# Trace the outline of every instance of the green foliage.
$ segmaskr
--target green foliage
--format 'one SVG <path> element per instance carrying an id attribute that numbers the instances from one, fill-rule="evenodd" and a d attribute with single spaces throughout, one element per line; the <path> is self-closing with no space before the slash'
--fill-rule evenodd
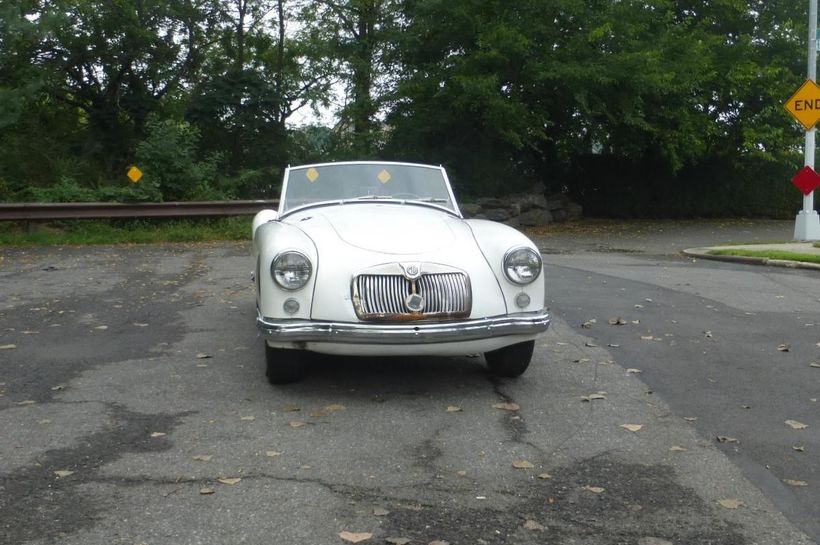
<path id="1" fill-rule="evenodd" d="M 227 196 L 218 189 L 218 178 L 220 154 L 213 154 L 203 160 L 197 160 L 196 150 L 199 139 L 199 130 L 188 123 L 169 120 L 148 119 L 147 124 L 148 137 L 138 144 L 136 151 L 136 161 L 145 176 L 136 184 L 137 200 L 167 201 L 220 199 Z"/>
<path id="2" fill-rule="evenodd" d="M 68 220 L 45 225 L 26 226 L 8 223 L 0 224 L 0 246 L 120 244 L 176 242 L 200 242 L 218 240 L 248 240 L 251 229 L 251 219 L 247 217 L 235 217 L 231 218 L 211 218 L 176 220 L 160 219 L 152 221 L 146 220 Z"/>

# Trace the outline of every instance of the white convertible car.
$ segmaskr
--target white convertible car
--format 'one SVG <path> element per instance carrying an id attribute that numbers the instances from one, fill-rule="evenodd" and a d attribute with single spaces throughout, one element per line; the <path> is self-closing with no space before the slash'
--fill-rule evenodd
<path id="1" fill-rule="evenodd" d="M 483 353 L 490 373 L 508 378 L 522 374 L 530 363 L 536 336 L 547 329 L 551 319 L 545 307 L 541 256 L 535 245 L 518 230 L 492 221 L 462 218 L 444 168 L 417 164 L 362 161 L 289 167 L 285 172 L 278 212 L 264 209 L 253 220 L 253 248 L 256 265 L 258 328 L 265 334 L 267 377 L 274 384 L 293 382 L 301 376 L 305 351 L 343 355 L 380 356 L 398 355 L 445 356 Z"/>

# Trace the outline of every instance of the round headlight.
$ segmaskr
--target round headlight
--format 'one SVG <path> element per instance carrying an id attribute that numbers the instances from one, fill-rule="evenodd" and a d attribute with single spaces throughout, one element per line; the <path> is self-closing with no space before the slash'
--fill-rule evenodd
<path id="1" fill-rule="evenodd" d="M 524 285 L 531 283 L 537 278 L 541 270 L 542 263 L 540 255 L 530 248 L 523 247 L 513 249 L 507 252 L 504 258 L 504 272 L 508 279 L 515 284 Z"/>
<path id="2" fill-rule="evenodd" d="M 296 290 L 301 288 L 307 283 L 311 276 L 312 272 L 312 267 L 308 258 L 299 252 L 293 251 L 287 251 L 276 256 L 271 265 L 271 272 L 272 276 L 278 285 L 287 290 Z"/>

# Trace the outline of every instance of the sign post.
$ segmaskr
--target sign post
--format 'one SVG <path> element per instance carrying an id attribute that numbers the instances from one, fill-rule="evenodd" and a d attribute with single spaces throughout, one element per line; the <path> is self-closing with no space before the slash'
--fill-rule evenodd
<path id="1" fill-rule="evenodd" d="M 814 208 L 814 191 L 804 195 L 803 202 L 803 208 L 797 215 L 795 222 L 794 239 L 799 240 L 820 240 L 820 219 Z M 809 17 L 808 64 L 807 79 L 816 82 L 817 46 L 817 0 L 810 0 Z M 804 165 L 813 169 L 815 162 L 815 143 L 816 129 L 813 122 L 811 128 L 805 133 L 804 160 Z"/>

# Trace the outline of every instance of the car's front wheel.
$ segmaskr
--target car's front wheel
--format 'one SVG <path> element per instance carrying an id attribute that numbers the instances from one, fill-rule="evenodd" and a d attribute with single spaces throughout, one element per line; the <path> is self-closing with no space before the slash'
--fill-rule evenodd
<path id="1" fill-rule="evenodd" d="M 499 377 L 506 377 L 510 378 L 519 376 L 525 372 L 529 365 L 533 354 L 534 346 L 534 341 L 526 341 L 501 348 L 493 351 L 487 352 L 484 355 L 490 373 Z"/>
<path id="2" fill-rule="evenodd" d="M 275 385 L 293 383 L 300 379 L 303 373 L 303 368 L 304 364 L 302 351 L 290 349 L 273 348 L 265 344 L 266 366 L 266 375 L 270 383 Z"/>

